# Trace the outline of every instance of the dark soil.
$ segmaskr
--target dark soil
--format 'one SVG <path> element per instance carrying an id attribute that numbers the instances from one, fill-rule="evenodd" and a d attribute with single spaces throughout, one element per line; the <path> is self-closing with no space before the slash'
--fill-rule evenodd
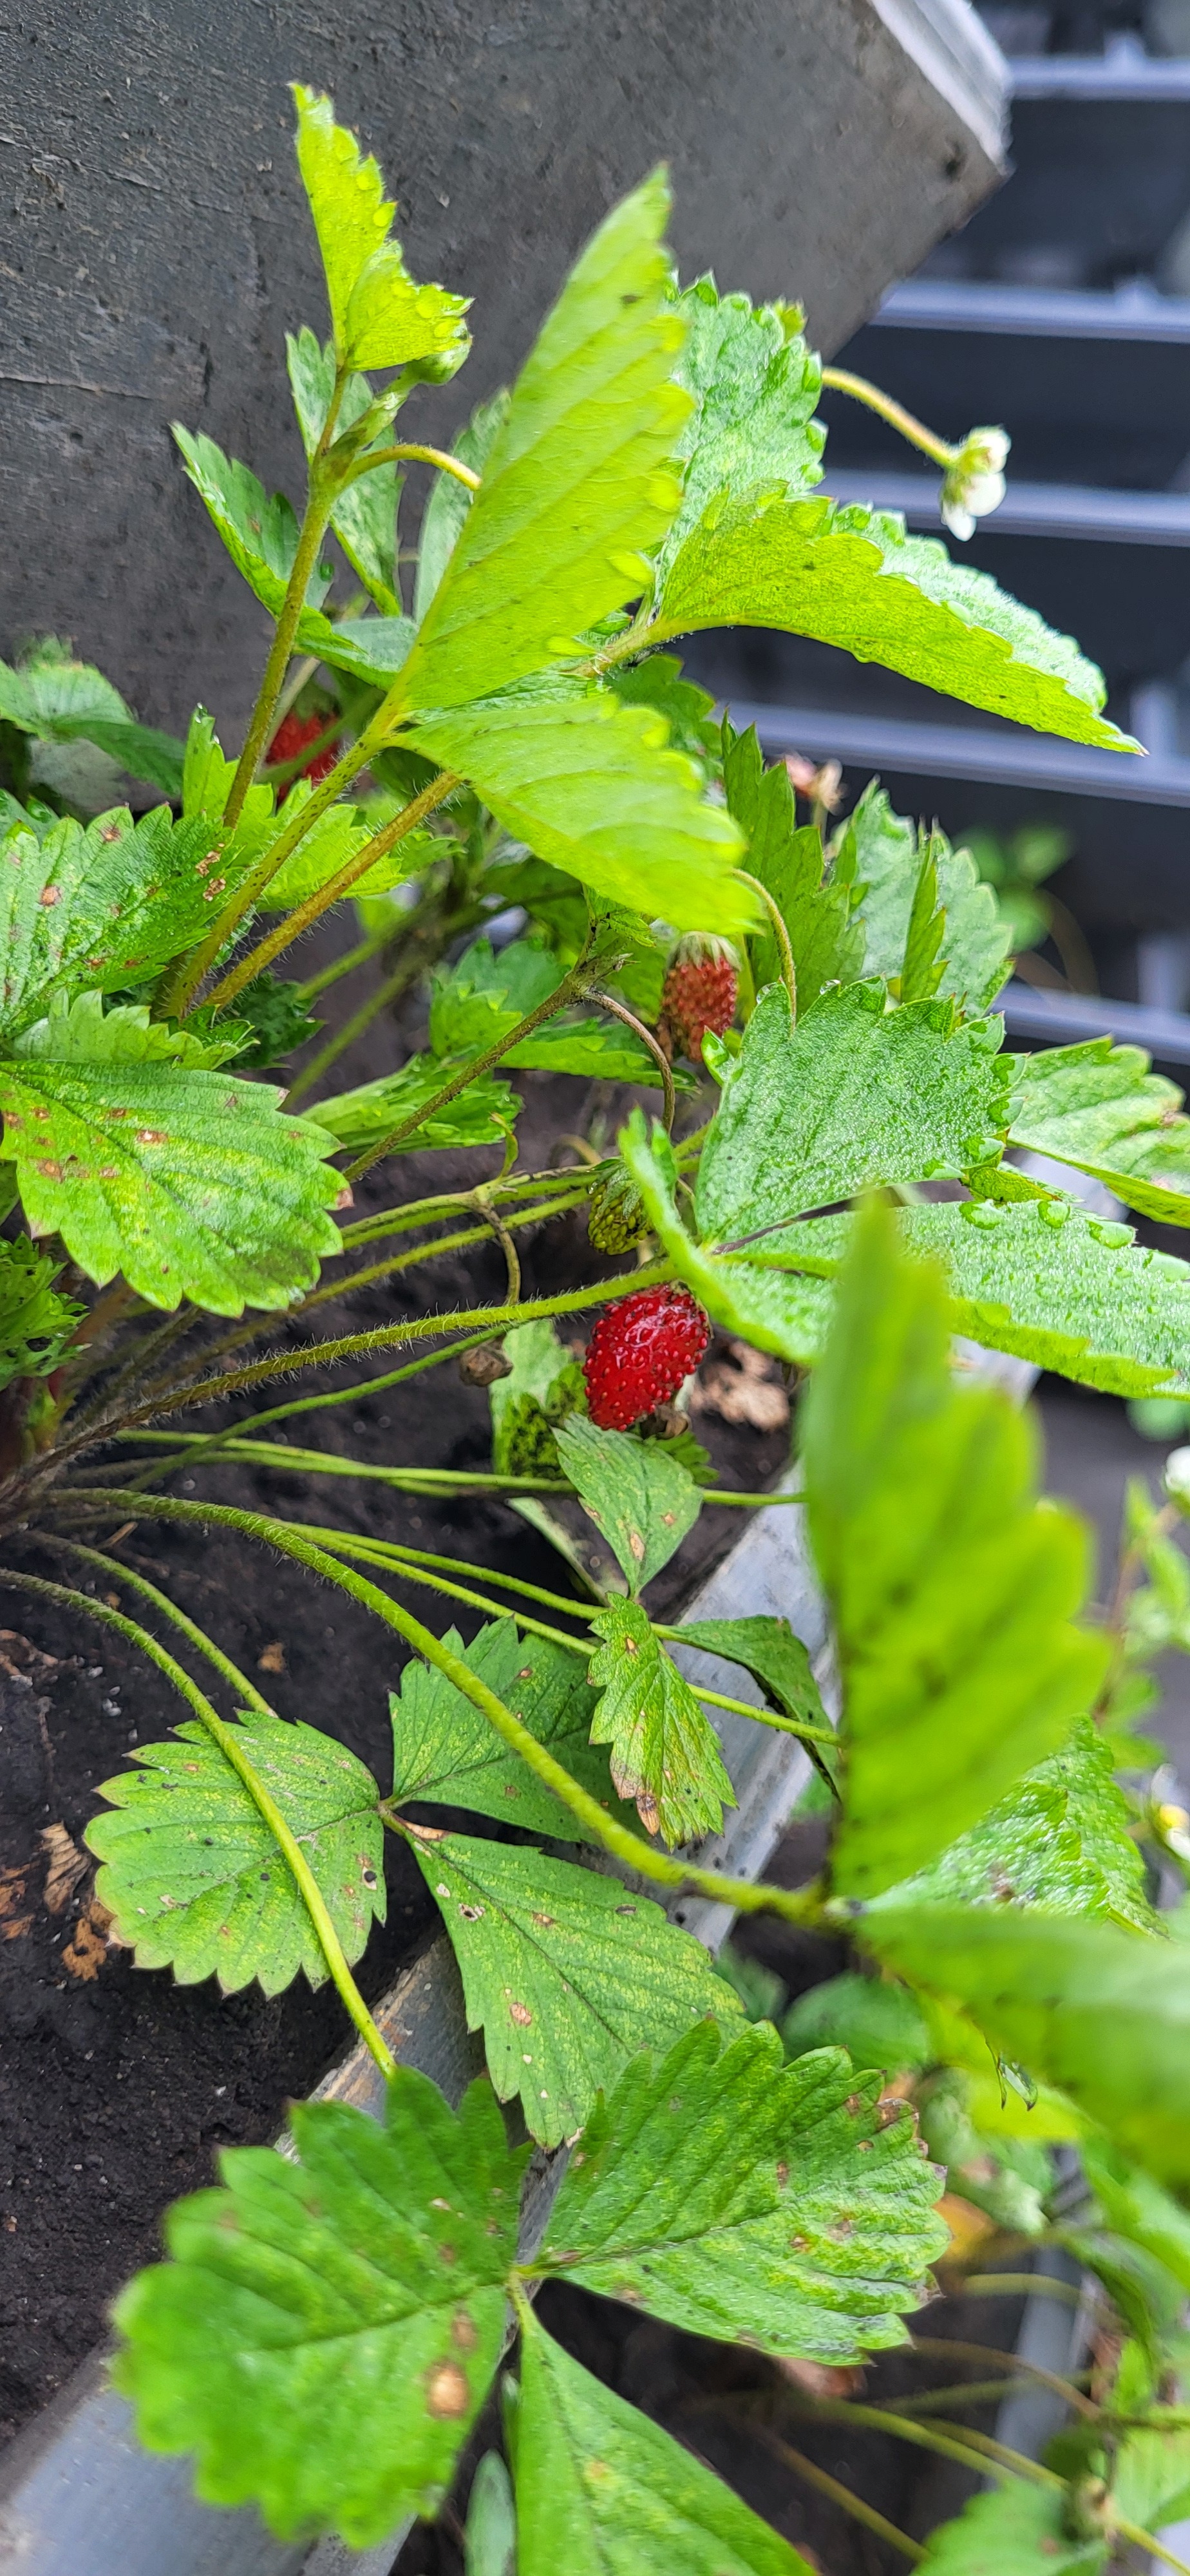
<path id="1" fill-rule="evenodd" d="M 139 1972 L 91 1919 L 89 1868 L 57 1915 L 47 1908 L 45 1830 L 60 1824 L 79 1846 L 101 1782 L 179 1720 L 179 1704 L 162 1677 L 109 1629 L 73 1622 L 51 1605 L 8 1588 L 2 1606 L 13 1626 L 0 1634 L 0 1905 L 0 2440 L 48 2399 L 103 2333 L 108 2302 L 130 2272 L 156 2250 L 162 2206 L 209 2179 L 218 2147 L 275 2135 L 286 2098 L 306 2093 L 347 2042 L 344 2014 L 331 1989 L 295 1988 L 270 2002 L 255 1988 L 223 1998 L 212 1983 L 180 1990 L 167 1972 Z M 337 1734 L 388 1784 L 387 1694 L 403 1659 L 397 1639 L 346 1598 L 228 1532 L 205 1536 L 145 1517 L 115 1549 L 179 1600 L 251 1674 L 279 1709 Z M 569 1589 L 563 1561 L 504 1504 L 466 1498 L 439 1510 L 381 1485 L 221 1469 L 194 1480 L 196 1493 L 365 1533 L 391 1535 Z M 488 1403 L 448 1362 L 397 1389 L 294 1422 L 294 1440 L 375 1463 L 490 1466 Z M 425 1266 L 318 1312 L 316 1332 L 369 1329 L 407 1314 L 503 1296 L 503 1264 L 495 1248 Z M 390 1837 L 387 1926 L 376 1931 L 358 1975 L 369 1999 L 381 1993 L 437 1920 L 420 1874 Z M 523 1166 L 554 1162 L 560 1133 L 585 1129 L 594 1105 L 586 1085 L 521 1076 Z M 778 1475 L 788 1451 L 785 1431 L 760 1434 L 707 1413 L 698 1423 L 727 1487 L 755 1490 Z M 521 1240 L 526 1295 L 553 1293 L 616 1267 L 593 1258 L 581 1219 Z M 495 1156 L 411 1158 L 363 1184 L 356 1213 L 477 1180 Z M 742 1514 L 709 1507 L 649 1598 L 664 1617 L 742 1532 Z M 477 1616 L 422 1590 L 404 1596 L 433 1626 L 473 1633 Z M 13 1561 L 72 1582 L 79 1578 L 28 1549 Z M 143 1605 L 126 1592 L 120 1606 L 143 1616 Z M 376 1070 L 348 1063 L 344 1081 Z M 563 1329 L 581 1340 L 587 1318 Z"/>

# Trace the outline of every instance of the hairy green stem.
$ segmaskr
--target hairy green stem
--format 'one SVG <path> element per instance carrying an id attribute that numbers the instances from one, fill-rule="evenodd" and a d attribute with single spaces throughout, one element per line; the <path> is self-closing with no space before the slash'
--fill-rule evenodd
<path id="1" fill-rule="evenodd" d="M 353 1184 L 377 1162 L 402 1145 L 463 1090 L 499 1065 L 504 1055 L 585 989 L 588 979 L 584 953 L 553 991 L 485 1052 L 459 1070 L 421 1109 L 393 1127 L 379 1142 L 363 1151 L 345 1170 L 345 1179 Z"/>
<path id="2" fill-rule="evenodd" d="M 193 1710 L 236 1774 L 282 1851 L 311 1919 L 331 1977 L 354 2024 L 386 2078 L 396 2072 L 396 2063 L 374 2022 L 350 1970 L 320 1888 L 294 1834 L 246 1754 L 239 1729 L 224 1722 L 189 1675 L 149 1632 L 109 1605 L 82 1593 L 39 1577 L 2 1568 L 0 1581 L 45 1597 L 113 1628 L 157 1665 Z"/>
<path id="3" fill-rule="evenodd" d="M 270 736 L 274 710 L 285 678 L 309 584 L 334 504 L 334 489 L 324 481 L 312 479 L 287 588 L 277 621 L 262 681 L 225 808 L 222 831 L 228 835 L 237 825 L 260 759 Z"/>
<path id="4" fill-rule="evenodd" d="M 207 1000 L 212 1010 L 223 1010 L 286 949 L 365 877 L 372 867 L 440 805 L 460 782 L 455 774 L 444 771 L 331 877 L 300 904 L 238 964 L 228 970 L 213 988 Z"/>
<path id="5" fill-rule="evenodd" d="M 1081 2291 L 1073 2284 L 1046 2274 L 1030 2272 L 1006 2272 L 985 2275 L 973 2274 L 961 2277 L 961 2295 L 986 2296 L 1010 2296 L 1040 2294 L 1054 2297 L 1066 2304 L 1077 2307 L 1081 2300 Z"/>
<path id="6" fill-rule="evenodd" d="M 917 2423 L 890 2410 L 852 2400 L 812 2398 L 799 2392 L 794 2401 L 799 2411 L 825 2421 L 865 2424 L 970 2467 L 991 2464 L 995 2475 L 1014 2476 L 1061 2492 L 1064 2480 L 1031 2459 L 967 2427 L 948 2425 L 937 2427 Z"/>
<path id="7" fill-rule="evenodd" d="M 589 996 L 597 1006 L 615 1016 L 636 1034 L 652 1055 L 659 1069 L 663 1091 L 664 1123 L 667 1136 L 671 1136 L 676 1112 L 676 1097 L 671 1064 L 656 1036 L 625 1004 L 606 992 L 596 991 Z"/>
<path id="8" fill-rule="evenodd" d="M 1094 2421 L 1100 2420 L 1102 2410 L 1064 2376 L 1057 2374 L 1014 2353 L 1000 2354 L 996 2349 L 978 2342 L 919 2334 L 911 2329 L 913 2350 L 934 2357 L 993 2362 L 1009 2373 L 1023 2373 L 1032 2380 L 1048 2388 L 1075 2409 Z"/>
<path id="9" fill-rule="evenodd" d="M 828 366 L 823 366 L 821 380 L 824 389 L 842 391 L 882 418 L 909 442 L 945 469 L 955 462 L 961 451 L 931 431 L 897 401 L 868 380 L 848 370 Z"/>
<path id="10" fill-rule="evenodd" d="M 451 475 L 473 493 L 480 489 L 480 477 L 458 458 L 434 446 L 415 443 L 399 443 L 389 448 L 368 453 L 345 478 L 345 487 L 379 466 L 402 462 L 423 462 Z"/>
<path id="11" fill-rule="evenodd" d="M 795 967 L 789 933 L 782 913 L 775 899 L 761 881 L 744 870 L 737 870 L 737 874 L 744 883 L 748 884 L 761 899 L 767 910 L 781 961 L 782 978 L 789 996 L 793 1021 L 797 1016 L 797 992 Z"/>
<path id="12" fill-rule="evenodd" d="M 70 1499 L 74 1505 L 97 1504 L 103 1512 L 131 1505 L 151 1517 L 232 1528 L 291 1557 L 349 1594 L 399 1635 L 486 1717 L 499 1735 L 611 1855 L 638 1874 L 675 1890 L 688 1889 L 745 1912 L 774 1911 L 789 1921 L 817 1923 L 821 1918 L 821 1892 L 815 1887 L 792 1891 L 733 1877 L 658 1853 L 612 1819 L 464 1661 L 391 1597 L 288 1526 L 232 1506 L 188 1503 L 177 1498 L 77 1489 Z"/>

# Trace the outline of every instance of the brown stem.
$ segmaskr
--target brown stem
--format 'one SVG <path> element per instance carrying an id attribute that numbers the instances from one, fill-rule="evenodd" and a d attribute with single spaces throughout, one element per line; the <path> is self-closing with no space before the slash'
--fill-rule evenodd
<path id="1" fill-rule="evenodd" d="M 654 1033 L 621 1001 L 605 992 L 597 991 L 589 996 L 598 1007 L 614 1015 L 634 1032 L 649 1050 L 660 1070 L 664 1103 L 664 1122 L 667 1135 L 671 1135 L 676 1111 L 676 1094 L 669 1060 Z"/>

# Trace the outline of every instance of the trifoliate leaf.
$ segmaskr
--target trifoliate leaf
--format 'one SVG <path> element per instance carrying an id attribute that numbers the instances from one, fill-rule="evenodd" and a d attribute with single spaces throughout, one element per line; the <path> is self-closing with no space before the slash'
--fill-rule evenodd
<path id="1" fill-rule="evenodd" d="M 871 1909 L 863 1918 L 862 1938 L 880 1959 L 915 1984 L 962 2003 L 998 2053 L 1066 2093 L 1107 2131 L 1126 2155 L 1172 2186 L 1190 2182 L 1190 1989 L 1179 1945 L 1032 1909 L 907 1906 Z"/>
<path id="2" fill-rule="evenodd" d="M 744 1618 L 703 1620 L 683 1623 L 679 1642 L 740 1664 L 759 1682 L 770 1706 L 791 1718 L 824 1729 L 829 1723 L 805 1644 L 793 1631 L 786 1618 L 758 1615 Z"/>
<path id="3" fill-rule="evenodd" d="M 532 2320 L 525 2320 L 515 2441 L 518 2576 L 631 2576 L 664 2569 L 666 2576 L 813 2576 L 808 2562 L 665 2430 L 584 2370 Z"/>
<path id="4" fill-rule="evenodd" d="M 806 1013 L 826 984 L 851 982 L 860 972 L 864 961 L 864 935 L 852 918 L 850 890 L 845 881 L 825 879 L 822 837 L 813 825 L 798 829 L 793 789 L 783 760 L 766 770 L 754 726 L 738 737 L 725 722 L 723 772 L 728 809 L 743 828 L 748 844 L 747 868 L 776 900 L 791 941 L 799 1013 Z M 772 929 L 763 928 L 754 933 L 749 946 L 757 989 L 780 978 L 781 961 Z"/>
<path id="5" fill-rule="evenodd" d="M 418 625 L 424 620 L 472 503 L 471 487 L 449 472 L 439 471 L 433 478 L 420 529 L 414 610 Z M 474 410 L 467 426 L 454 442 L 451 452 L 475 474 L 484 475 L 497 434 L 506 422 L 511 398 L 505 388 Z"/>
<path id="6" fill-rule="evenodd" d="M 1183 1093 L 1175 1084 L 1148 1071 L 1150 1059 L 1141 1049 L 1100 1038 L 1015 1059 L 1010 1113 L 1012 1142 L 1100 1178 L 1118 1198 L 1141 1214 L 1170 1224 L 1190 1225 L 1190 1120 L 1182 1114 Z"/>
<path id="7" fill-rule="evenodd" d="M 875 1205 L 862 1218 L 840 1286 L 831 1338 L 804 1400 L 801 1445 L 811 1539 L 833 1616 L 843 1687 L 843 1815 L 834 1843 L 831 1874 L 841 1895 L 869 1898 L 918 1868 L 983 1815 L 1011 1783 L 1064 1742 L 1075 1718 L 1091 1704 L 1107 1664 L 1107 1644 L 1070 1624 L 1090 1588 L 1087 1532 L 1070 1512 L 1036 1501 L 1036 1440 L 1030 1423 L 999 1389 L 955 1385 L 950 1372 L 948 1302 L 939 1272 L 904 1259 L 891 1211 Z"/>
<path id="8" fill-rule="evenodd" d="M 342 490 L 332 513 L 331 526 L 349 560 L 383 615 L 400 617 L 402 610 L 396 583 L 397 510 L 403 480 L 393 463 L 375 465 Z M 321 346 L 314 333 L 306 326 L 297 336 L 286 334 L 287 369 L 307 460 L 313 456 L 325 424 L 334 391 L 336 371 L 334 345 Z M 365 376 L 349 375 L 342 386 L 335 425 L 340 436 L 353 428 L 372 405 L 372 390 Z"/>
<path id="9" fill-rule="evenodd" d="M 821 1354 L 833 1307 L 833 1289 L 826 1280 L 740 1257 L 722 1258 L 690 1239 L 675 1204 L 670 1176 L 656 1147 L 663 1132 L 655 1126 L 653 1145 L 649 1143 L 642 1113 L 635 1111 L 618 1138 L 621 1154 L 639 1189 L 648 1220 L 677 1271 L 715 1322 L 754 1346 L 800 1365 L 812 1364 Z M 807 1227 L 797 1229 L 797 1240 L 816 1231 Z"/>
<path id="10" fill-rule="evenodd" d="M 393 1803 L 425 1802 L 465 1808 L 565 1842 L 596 1839 L 497 1735 L 487 1719 L 441 1672 L 414 1660 L 405 1670 L 399 1692 L 390 1695 L 394 1750 Z M 635 1829 L 635 1810 L 622 1804 L 612 1789 L 606 1755 L 588 1742 L 595 1699 L 580 1659 L 543 1639 L 518 1635 L 514 1621 L 505 1618 L 485 1626 L 465 1649 L 453 1629 L 443 1639 L 612 1817 Z"/>
<path id="11" fill-rule="evenodd" d="M 592 1742 L 610 1744 L 612 1779 L 621 1797 L 634 1799 L 647 1832 L 660 1834 L 671 1847 L 722 1829 L 722 1808 L 736 1803 L 713 1727 L 690 1686 L 654 1634 L 645 1612 L 636 1603 L 616 1600 L 593 1616 L 592 1633 L 602 1641 L 593 1656 L 589 1678 L 603 1693 L 592 1726 Z"/>
<path id="12" fill-rule="evenodd" d="M 427 1107 L 461 1066 L 428 1054 L 413 1057 L 397 1072 L 317 1104 L 307 1115 L 340 1145 L 354 1152 L 376 1143 Z M 493 1074 L 477 1078 L 410 1134 L 398 1151 L 416 1151 L 504 1143 L 520 1109 L 517 1096 Z"/>
<path id="13" fill-rule="evenodd" d="M 670 921 L 676 929 L 712 929 L 730 934 L 751 925 L 757 903 L 734 869 L 743 849 L 742 835 L 723 809 L 703 799 L 698 771 L 683 753 L 665 749 L 663 720 L 643 707 L 624 704 L 611 690 L 578 685 L 547 694 L 515 691 L 421 719 L 409 738 L 416 748 L 469 780 L 506 830 L 544 860 L 611 901 Z"/>
<path id="14" fill-rule="evenodd" d="M 899 516 L 820 498 L 762 500 L 753 494 L 734 497 L 693 531 L 673 564 L 658 604 L 657 642 L 708 626 L 774 627 L 841 646 L 862 661 L 875 661 L 955 698 L 1043 731 L 1117 750 L 1139 747 L 1099 714 L 1107 693 L 1100 673 L 1071 642 L 969 565 L 953 561 L 938 540 L 907 537 Z"/>
<path id="15" fill-rule="evenodd" d="M 321 891 L 340 870 L 363 850 L 374 833 L 375 825 L 350 804 L 334 804 L 318 817 L 302 841 L 283 862 L 261 893 L 261 905 L 268 910 L 284 910 Z M 355 900 L 377 897 L 422 870 L 441 846 L 431 834 L 414 831 L 398 842 L 351 885 L 350 896 Z M 262 838 L 258 855 L 265 856 L 271 839 L 289 827 L 314 792 L 308 781 L 300 780 L 290 789 L 274 833 Z"/>
<path id="16" fill-rule="evenodd" d="M 184 1295 L 214 1313 L 238 1316 L 246 1307 L 282 1309 L 317 1277 L 320 1259 L 341 1249 L 338 1230 L 327 1213 L 342 1185 L 323 1158 L 330 1149 L 324 1129 L 280 1113 L 277 1089 L 193 1067 L 194 1039 L 158 1028 L 140 1008 L 88 1015 L 83 996 L 66 1021 L 56 1018 L 28 1032 L 17 1059 L 0 1063 L 0 1105 L 5 1119 L 0 1158 L 14 1162 L 22 1203 L 34 1233 L 60 1232 L 76 1263 L 101 1286 L 119 1271 L 150 1305 L 172 1310 Z M 85 1019 L 92 1060 L 79 1054 L 79 1031 Z"/>
<path id="17" fill-rule="evenodd" d="M 844 2049 L 858 2068 L 877 2070 L 887 2076 L 928 2065 L 935 2054 L 932 2036 L 918 2003 L 906 1986 L 847 1972 L 810 1989 L 797 1999 L 780 2026 L 785 2053 L 793 2060 L 820 2049 Z"/>
<path id="18" fill-rule="evenodd" d="M 62 1267 L 36 1248 L 26 1235 L 12 1240 L 0 1238 L 0 1389 L 17 1377 L 49 1376 L 61 1361 L 85 1312 L 85 1308 L 53 1287 Z"/>
<path id="19" fill-rule="evenodd" d="M 586 1394 L 581 1365 L 563 1348 L 552 1320 L 545 1318 L 512 1329 L 505 1337 L 504 1352 L 511 1365 L 511 1375 L 494 1382 L 489 1391 L 493 1430 L 493 1463 L 498 1474 L 552 1477 L 560 1473 L 554 1431 L 566 1414 L 585 1410 Z"/>
<path id="20" fill-rule="evenodd" d="M 1129 1831 L 1130 1804 L 1114 1780 L 1111 1754 L 1090 1716 L 1081 1716 L 1063 1748 L 1024 1776 L 1014 1789 L 922 1873 L 891 1892 L 888 1902 L 1016 1904 L 1107 1920 L 1150 1932 L 1161 1927 L 1147 1896 L 1143 1858 Z"/>
<path id="21" fill-rule="evenodd" d="M 139 2437 L 149 2450 L 197 2452 L 196 2490 L 206 2504 L 257 2504 L 272 2530 L 285 2540 L 332 2528 L 357 2549 L 379 2543 L 408 2512 L 434 2513 L 497 2366 L 505 2330 L 505 2278 L 515 2255 L 520 2180 L 528 2150 L 508 2151 L 497 2106 L 487 2083 L 472 2084 L 456 2118 L 426 2077 L 400 2066 L 388 2087 L 384 2126 L 344 2103 L 296 2105 L 289 2115 L 300 2162 L 265 2148 L 231 2150 L 221 2160 L 225 2185 L 176 2203 L 166 2222 L 170 2261 L 142 2272 L 121 2295 L 116 2318 L 124 2343 L 113 2375 L 136 2409 Z"/>
<path id="22" fill-rule="evenodd" d="M 706 782 L 719 776 L 721 771 L 720 729 L 714 720 L 714 700 L 709 692 L 682 676 L 682 662 L 675 656 L 656 652 L 635 663 L 614 666 L 607 675 L 608 685 L 623 702 L 653 710 L 668 725 L 670 746 L 691 758 Z"/>
<path id="23" fill-rule="evenodd" d="M 227 882 L 226 862 L 209 857 L 215 833 L 202 813 L 177 824 L 166 806 L 134 822 L 127 809 L 115 809 L 84 826 L 67 817 L 40 836 L 17 825 L 0 842 L 0 947 L 4 960 L 0 1023 L 6 1035 L 24 1028 L 47 1011 L 54 988 L 81 984 L 106 992 L 145 982 L 210 925 L 211 909 Z"/>
<path id="24" fill-rule="evenodd" d="M 551 2147 L 583 2126 L 599 2090 L 615 2083 L 625 2063 L 642 2045 L 665 2047 L 706 2014 L 731 2022 L 740 2010 L 699 1943 L 670 1923 L 658 1905 L 628 1891 L 622 1882 L 544 1855 L 536 1849 L 429 1832 L 425 1827 L 410 1831 L 411 1845 L 438 1904 L 461 1970 L 469 2029 L 483 2028 L 489 2073 L 502 2101 L 518 2095 L 532 2136 Z"/>
<path id="25" fill-rule="evenodd" d="M 0 662 L 0 720 L 44 742 L 90 741 L 136 778 L 146 780 L 174 798 L 180 793 L 183 746 L 172 735 L 136 723 L 119 691 L 94 667 L 74 660 L 63 648 L 48 640 L 35 648 L 16 669 Z"/>
<path id="26" fill-rule="evenodd" d="M 269 1996 L 288 1986 L 302 1967 L 313 1987 L 325 1982 L 326 1961 L 300 1891 L 271 1831 L 242 1781 L 199 1721 L 185 1721 L 170 1740 L 135 1749 L 133 1758 L 141 1767 L 100 1784 L 116 1812 L 93 1818 L 84 1837 L 102 1863 L 96 1889 L 141 1968 L 172 1966 L 178 1982 L 191 1985 L 214 1973 L 223 1992 L 236 1991 L 256 1977 Z M 303 1848 L 350 1963 L 362 1955 L 373 1921 L 386 1918 L 382 1828 L 373 1776 L 345 1747 L 309 1726 L 245 1711 L 240 1722 L 244 1751 Z"/>
<path id="27" fill-rule="evenodd" d="M 283 495 L 267 496 L 257 477 L 243 464 L 228 458 L 206 434 L 193 435 L 176 423 L 172 427 L 188 476 L 202 499 L 235 565 L 272 617 L 280 613 L 297 550 L 298 522 L 291 505 Z M 308 585 L 295 640 L 297 649 L 386 688 L 408 655 L 416 631 L 410 619 L 398 616 L 333 621 L 321 611 L 331 578 L 329 565 L 316 565 Z"/>
<path id="28" fill-rule="evenodd" d="M 600 1429 L 582 1416 L 560 1423 L 555 1436 L 562 1473 L 573 1483 L 584 1510 L 611 1548 L 634 1596 L 668 1562 L 698 1517 L 703 1494 L 683 1467 L 668 1454 L 664 1444 L 634 1439 L 621 1432 Z"/>
<path id="29" fill-rule="evenodd" d="M 697 1217 L 702 1234 L 717 1244 L 744 1238 L 876 1184 L 920 1180 L 964 1169 L 975 1137 L 986 1136 L 993 1151 L 1006 1112 L 1003 1075 L 997 1057 L 999 1022 L 977 1022 L 952 1030 L 952 1005 L 940 997 L 889 1010 L 882 985 L 872 981 L 828 993 L 793 1027 L 785 988 L 773 985 L 763 993 L 744 1034 L 741 1052 L 726 1074 L 718 1110 L 702 1154 L 696 1188 Z"/>
<path id="30" fill-rule="evenodd" d="M 920 2562 L 927 2576 L 1038 2576 L 1043 2567 L 1049 2576 L 1102 2576 L 1112 2553 L 1106 2536 L 1072 2538 L 1066 2526 L 1066 2497 L 1061 2487 L 1041 2487 L 1010 2477 L 999 2487 L 972 2497 L 958 2517 L 934 2529 Z"/>
<path id="31" fill-rule="evenodd" d="M 593 624 L 640 594 L 650 578 L 648 554 L 665 534 L 681 495 L 667 461 L 691 405 L 671 378 L 684 327 L 667 300 L 668 268 L 662 241 L 669 195 L 658 173 L 610 212 L 581 255 L 522 369 L 484 470 L 482 483 L 430 602 L 392 710 L 456 708 L 583 650 L 580 639 Z"/>
<path id="32" fill-rule="evenodd" d="M 950 1288 L 950 1329 L 1109 1393 L 1137 1397 L 1160 1389 L 1190 1389 L 1187 1353 L 1190 1330 L 1190 1266 L 1169 1254 L 1138 1246 L 1129 1227 L 1086 1216 L 1065 1199 L 1003 1203 L 979 1201 L 902 1210 L 897 1224 L 908 1249 L 943 1264 Z M 773 1259 L 821 1277 L 833 1275 L 851 1237 L 853 1220 L 847 1216 L 824 1218 L 788 1231 L 778 1255 L 759 1243 L 749 1257 L 754 1271 Z"/>
<path id="33" fill-rule="evenodd" d="M 936 872 L 938 898 L 946 917 L 940 934 L 941 968 L 937 989 L 953 998 L 967 1014 L 978 1015 L 997 997 L 1010 967 L 1009 939 L 992 890 L 980 881 L 974 860 L 966 849 L 954 850 L 936 827 L 920 839 L 914 823 L 894 813 L 886 792 L 872 780 L 836 839 L 836 867 L 849 883 L 863 891 L 857 914 L 866 942 L 864 957 L 867 973 L 903 978 L 914 901 L 923 861 L 928 855 Z"/>
<path id="34" fill-rule="evenodd" d="M 468 301 L 436 285 L 419 286 L 407 273 L 399 244 L 390 235 L 395 206 L 385 200 L 383 179 L 375 159 L 362 157 L 355 134 L 335 122 L 331 100 L 299 84 L 292 85 L 298 118 L 296 154 L 321 250 L 338 362 L 345 367 L 384 369 L 430 359 L 437 374 L 453 374 L 466 355 L 470 340 L 462 320 Z"/>
<path id="35" fill-rule="evenodd" d="M 589 2288 L 642 2307 L 687 2331 L 832 2363 L 906 2339 L 899 2313 L 927 2295 L 926 2265 L 946 2247 L 945 2225 L 932 2214 L 944 2181 L 920 2156 L 913 2114 L 881 2115 L 879 2073 L 858 2076 L 842 2050 L 820 2051 L 787 2067 L 772 2027 L 749 2028 L 720 2053 L 720 2032 L 705 2023 L 676 2045 L 659 2067 L 636 2058 L 609 2101 L 598 2103 L 564 2179 L 534 2268 L 563 2271 Z"/>
<path id="36" fill-rule="evenodd" d="M 814 417 L 821 389 L 821 365 L 800 335 L 789 337 L 784 316 L 771 305 L 754 308 L 746 294 L 718 294 L 713 278 L 703 277 L 677 299 L 677 310 L 687 325 L 687 337 L 674 375 L 693 397 L 695 408 L 681 431 L 674 453 L 686 469 L 681 506 L 657 559 L 657 594 L 664 598 L 671 568 L 702 526 L 713 528 L 723 506 L 750 496 L 756 506 L 806 491 L 820 480 L 825 429 Z"/>

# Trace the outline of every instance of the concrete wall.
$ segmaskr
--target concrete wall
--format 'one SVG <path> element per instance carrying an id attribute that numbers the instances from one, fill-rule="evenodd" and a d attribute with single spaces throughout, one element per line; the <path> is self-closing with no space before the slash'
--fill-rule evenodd
<path id="1" fill-rule="evenodd" d="M 171 449 L 169 419 L 204 430 L 297 498 L 300 460 L 283 371 L 284 328 L 325 319 L 313 243 L 293 168 L 289 78 L 326 87 L 385 169 L 411 268 L 473 295 L 474 354 L 455 385 L 404 413 L 439 440 L 516 365 L 569 262 L 607 206 L 661 157 L 671 163 L 676 193 L 674 237 L 685 276 L 713 263 L 722 285 L 801 296 L 821 346 L 837 347 L 885 288 L 996 184 L 1000 106 L 998 59 L 964 0 L 376 0 L 182 0 L 29 0 L 0 33 L 0 503 L 4 533 L 0 653 L 38 632 L 59 631 L 108 671 L 144 718 L 178 728 L 200 696 L 234 735 L 252 698 L 268 624 L 225 558 Z"/>

